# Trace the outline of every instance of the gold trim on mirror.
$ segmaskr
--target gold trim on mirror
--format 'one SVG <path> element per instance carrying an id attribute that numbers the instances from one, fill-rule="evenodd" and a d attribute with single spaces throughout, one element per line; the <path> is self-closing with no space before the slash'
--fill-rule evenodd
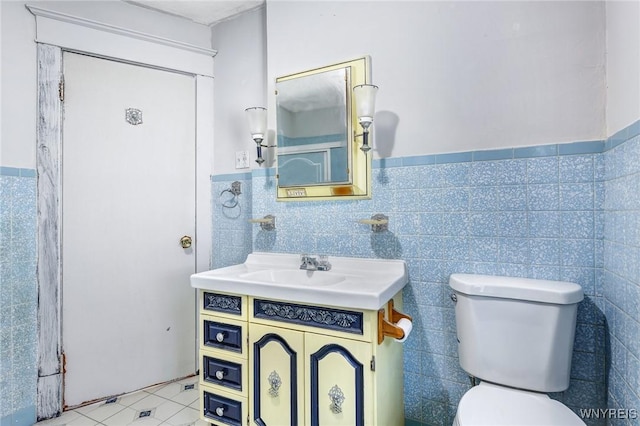
<path id="1" fill-rule="evenodd" d="M 370 57 L 364 57 L 353 60 L 339 63 L 320 68 L 276 78 L 277 166 L 277 201 L 340 200 L 371 199 L 371 153 L 362 152 L 354 136 L 358 129 L 358 120 L 353 98 L 353 87 L 370 83 Z M 322 73 L 331 74 L 333 78 L 336 74 L 329 72 L 344 70 L 345 81 L 344 92 L 338 94 L 344 97 L 343 119 L 330 128 L 320 129 L 310 129 L 321 123 L 326 126 L 327 117 L 320 108 L 309 111 L 309 104 L 333 96 L 340 100 L 335 92 L 323 92 L 319 95 L 308 88 L 311 79 L 302 80 L 306 77 L 317 77 Z M 292 119 L 289 110 L 285 108 L 295 104 L 298 111 L 303 111 L 310 119 L 308 128 L 298 125 L 295 137 L 303 133 L 304 137 L 297 138 L 286 135 L 284 129 L 291 126 Z M 345 134 L 339 141 L 321 133 Z M 293 143 L 284 143 L 295 139 L 304 139 L 305 143 L 295 147 Z M 293 163 L 297 163 L 299 168 L 287 170 L 283 167 Z M 337 147 L 343 147 L 343 153 L 334 151 Z M 301 174 L 309 174 L 310 178 L 301 178 Z M 332 117 L 340 116 L 331 110 Z M 297 90 L 293 95 L 291 92 L 293 86 Z M 309 163 L 309 170 L 303 165 Z M 310 180 L 296 181 L 297 178 Z M 326 179 L 333 174 L 334 179 Z M 332 153 L 334 161 L 332 170 Z M 346 151 L 346 162 L 343 156 Z M 339 127 L 340 131 L 333 131 Z M 318 87 L 314 84 L 315 91 Z"/>

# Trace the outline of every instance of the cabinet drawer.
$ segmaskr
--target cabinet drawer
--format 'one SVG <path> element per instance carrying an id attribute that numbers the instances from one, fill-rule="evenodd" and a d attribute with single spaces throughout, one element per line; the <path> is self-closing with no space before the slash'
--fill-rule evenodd
<path id="1" fill-rule="evenodd" d="M 247 402 L 246 398 L 237 397 L 223 392 L 214 392 L 203 386 L 201 402 L 201 415 L 204 420 L 215 425 L 221 425 L 242 426 L 243 420 L 247 418 Z"/>
<path id="2" fill-rule="evenodd" d="M 201 351 L 201 364 L 200 369 L 202 382 L 211 385 L 221 386 L 232 390 L 241 392 L 246 390 L 247 376 L 248 372 L 246 369 L 247 365 L 245 360 L 235 359 L 233 361 L 217 357 L 206 351 Z"/>
<path id="3" fill-rule="evenodd" d="M 246 322 L 228 320 L 223 318 L 200 314 L 201 337 L 201 344 L 204 349 L 215 349 L 238 356 L 242 355 L 246 358 Z"/>
<path id="4" fill-rule="evenodd" d="M 200 312 L 206 314 L 210 314 L 227 318 L 242 320 L 246 320 L 247 316 L 247 296 L 220 293 L 213 291 L 205 290 L 201 290 L 199 302 Z"/>

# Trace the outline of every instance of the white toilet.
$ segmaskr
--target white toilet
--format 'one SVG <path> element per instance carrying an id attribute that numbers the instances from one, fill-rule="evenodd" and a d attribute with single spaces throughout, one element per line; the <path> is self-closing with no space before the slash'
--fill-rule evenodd
<path id="1" fill-rule="evenodd" d="M 547 392 L 558 392 L 568 389 L 578 303 L 583 299 L 582 288 L 576 283 L 466 274 L 452 274 L 448 283 L 454 291 L 455 311 L 460 365 L 468 374 L 481 380 L 480 384 L 469 390 L 460 400 L 453 426 L 518 426 L 522 425 L 541 426 L 585 426 L 584 422 L 566 406 L 548 397 Z"/>

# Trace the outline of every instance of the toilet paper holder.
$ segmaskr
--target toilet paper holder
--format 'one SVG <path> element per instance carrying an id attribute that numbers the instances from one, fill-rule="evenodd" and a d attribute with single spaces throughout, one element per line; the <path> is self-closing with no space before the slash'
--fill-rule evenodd
<path id="1" fill-rule="evenodd" d="M 404 338 L 404 330 L 397 326 L 396 323 L 402 318 L 412 321 L 411 316 L 402 313 L 394 309 L 394 303 L 392 298 L 387 304 L 387 309 L 382 309 L 378 310 L 378 344 L 381 344 L 386 336 L 392 337 L 396 339 L 400 339 Z M 388 319 L 385 319 L 385 312 L 388 311 Z"/>

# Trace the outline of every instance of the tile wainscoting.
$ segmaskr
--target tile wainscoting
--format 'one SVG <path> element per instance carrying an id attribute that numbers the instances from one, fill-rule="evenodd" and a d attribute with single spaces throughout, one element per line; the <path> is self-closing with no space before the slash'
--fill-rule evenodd
<path id="1" fill-rule="evenodd" d="M 37 377 L 36 309 L 37 303 L 36 264 L 36 175 L 35 170 L 7 167 L 0 167 L 0 338 L 0 386 L 2 398 L 0 398 L 0 425 L 28 426 L 35 422 L 36 389 Z"/>
<path id="2" fill-rule="evenodd" d="M 447 282 L 449 275 L 455 272 L 490 274 L 573 281 L 582 285 L 586 297 L 579 307 L 570 389 L 551 395 L 578 412 L 583 408 L 640 408 L 637 402 L 638 376 L 630 369 L 637 365 L 637 344 L 630 339 L 638 324 L 638 262 L 638 213 L 638 161 L 630 160 L 637 152 L 639 121 L 607 140 L 497 150 L 382 159 L 373 161 L 373 199 L 354 201 L 275 202 L 275 169 L 255 169 L 246 184 L 252 188 L 251 216 L 276 215 L 276 231 L 266 231 L 238 219 L 226 231 L 233 230 L 234 236 L 214 237 L 214 265 L 223 266 L 244 261 L 241 255 L 253 251 L 300 253 L 322 253 L 327 255 L 403 259 L 409 264 L 410 282 L 404 290 L 405 310 L 414 317 L 414 332 L 405 344 L 405 411 L 408 425 L 451 425 L 459 399 L 470 388 L 469 379 L 458 365 L 454 313 Z M 377 234 L 356 221 L 380 212 L 390 217 L 389 232 Z M 619 193 L 628 205 L 612 205 L 614 193 Z M 234 180 L 227 175 L 214 176 L 215 184 Z M 214 212 L 214 222 L 224 226 L 219 210 Z M 584 419 L 589 424 L 605 424 L 605 419 Z M 623 259 L 630 265 L 621 273 L 618 264 Z M 228 243 L 232 239 L 245 241 L 246 247 Z M 229 247 L 235 258 L 227 262 Z M 252 233 L 252 243 L 247 242 L 246 233 Z"/>

